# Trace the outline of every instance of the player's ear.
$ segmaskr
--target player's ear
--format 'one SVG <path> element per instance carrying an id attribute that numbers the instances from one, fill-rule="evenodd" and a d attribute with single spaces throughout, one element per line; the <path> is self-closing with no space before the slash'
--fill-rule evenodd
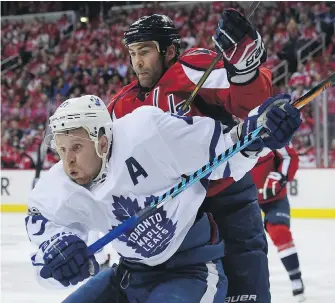
<path id="1" fill-rule="evenodd" d="M 173 60 L 176 54 L 176 49 L 174 45 L 170 45 L 166 50 L 165 57 L 165 66 L 170 67 L 170 65 L 172 65 Z"/>
<path id="2" fill-rule="evenodd" d="M 100 155 L 101 155 L 108 152 L 108 140 L 106 136 L 107 135 L 104 135 L 99 138 L 99 151 Z"/>

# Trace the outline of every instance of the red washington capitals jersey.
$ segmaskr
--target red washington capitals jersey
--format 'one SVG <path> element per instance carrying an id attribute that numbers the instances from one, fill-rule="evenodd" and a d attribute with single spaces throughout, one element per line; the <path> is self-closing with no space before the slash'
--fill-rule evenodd
<path id="1" fill-rule="evenodd" d="M 186 100 L 197 84 L 204 72 L 215 57 L 216 53 L 206 49 L 199 48 L 195 49 L 191 49 L 184 53 L 174 65 L 167 70 L 155 86 L 150 92 L 145 92 L 141 91 L 138 81 L 134 81 L 125 87 L 111 99 L 108 109 L 113 119 L 118 119 L 131 112 L 137 108 L 144 105 L 149 105 L 158 107 L 165 111 L 169 111 L 173 113 L 177 113 L 178 109 Z M 204 83 L 193 103 L 187 112 L 187 115 L 196 116 L 209 116 L 215 119 L 232 119 L 233 115 L 239 118 L 245 118 L 251 109 L 256 107 L 272 94 L 271 72 L 264 68 L 260 68 L 258 77 L 250 83 L 242 85 L 234 85 L 229 83 L 226 69 L 224 67 L 224 62 L 220 61 Z M 209 187 L 208 196 L 215 195 L 231 184 L 234 181 L 230 178 L 223 180 L 213 181 Z"/>
<path id="2" fill-rule="evenodd" d="M 291 144 L 285 147 L 274 151 L 266 156 L 259 159 L 258 162 L 252 171 L 252 176 L 255 183 L 258 189 L 262 189 L 264 185 L 265 181 L 267 177 L 270 172 L 279 172 L 287 177 L 287 181 L 289 182 L 293 180 L 299 165 L 299 159 L 298 155 Z M 258 198 L 259 203 L 265 203 L 281 199 L 287 195 L 287 190 L 285 185 L 280 192 L 274 197 L 263 201 L 263 195 L 259 193 Z"/>

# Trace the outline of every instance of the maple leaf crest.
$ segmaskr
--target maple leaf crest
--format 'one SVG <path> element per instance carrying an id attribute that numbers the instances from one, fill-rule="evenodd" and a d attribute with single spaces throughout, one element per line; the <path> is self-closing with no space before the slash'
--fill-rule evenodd
<path id="1" fill-rule="evenodd" d="M 137 199 L 132 200 L 130 197 L 126 198 L 122 196 L 118 197 L 113 195 L 113 199 L 114 201 L 112 204 L 114 210 L 112 211 L 116 218 L 121 223 L 134 215 L 141 209 L 138 204 Z M 118 239 L 123 242 L 127 242 L 128 237 L 128 234 L 122 234 Z M 112 226 L 112 229 L 116 227 L 117 226 Z"/>
<path id="2" fill-rule="evenodd" d="M 176 227 L 176 223 L 173 223 L 171 219 L 167 217 L 166 211 L 161 207 L 140 222 L 139 222 L 135 229 L 125 233 L 118 238 L 120 241 L 125 242 L 127 246 L 135 250 L 135 252 L 145 258 L 154 256 L 163 252 L 170 242 L 175 233 Z M 114 203 L 112 203 L 114 210 L 112 211 L 116 218 L 121 222 L 126 220 L 136 214 L 141 208 L 138 203 L 137 199 L 132 200 L 131 198 L 113 196 Z M 155 196 L 151 196 L 145 198 L 144 205 L 146 208 L 155 198 Z M 137 259 L 136 257 L 131 259 Z"/>
<path id="3" fill-rule="evenodd" d="M 132 199 L 128 197 L 128 198 L 123 197 L 122 195 L 119 197 L 113 195 L 113 198 L 114 202 L 112 203 L 113 209 L 114 207 L 113 213 L 117 219 L 121 222 L 122 222 L 136 214 L 137 212 L 141 210 L 137 201 L 137 199 L 132 200 Z"/>

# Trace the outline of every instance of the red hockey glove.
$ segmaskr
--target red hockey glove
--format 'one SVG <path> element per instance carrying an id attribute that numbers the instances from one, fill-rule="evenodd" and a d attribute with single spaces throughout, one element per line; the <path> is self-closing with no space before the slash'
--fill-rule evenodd
<path id="1" fill-rule="evenodd" d="M 278 172 L 270 172 L 265 181 L 263 188 L 260 192 L 263 196 L 263 199 L 266 200 L 274 197 L 279 194 L 279 192 L 283 189 L 287 182 L 287 177 L 282 174 Z"/>
<path id="2" fill-rule="evenodd" d="M 259 66 L 266 61 L 267 55 L 262 39 L 258 32 L 254 29 L 248 20 L 240 13 L 234 9 L 226 9 L 221 16 L 219 23 L 213 38 L 217 51 L 223 53 L 225 63 L 225 67 L 228 71 L 229 79 L 232 83 L 245 83 L 250 81 L 256 77 Z"/>

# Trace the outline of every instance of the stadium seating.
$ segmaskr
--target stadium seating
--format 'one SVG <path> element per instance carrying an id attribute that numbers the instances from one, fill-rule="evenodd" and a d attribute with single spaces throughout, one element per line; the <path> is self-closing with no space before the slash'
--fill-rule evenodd
<path id="1" fill-rule="evenodd" d="M 106 103 L 124 85 L 135 79 L 129 60 L 128 53 L 122 42 L 123 33 L 131 23 L 141 16 L 157 12 L 156 8 L 145 7 L 137 10 L 120 12 L 112 21 L 108 18 L 103 19 L 99 16 L 86 23 L 73 24 L 65 15 L 56 22 L 52 23 L 37 18 L 33 23 L 13 22 L 2 24 L 2 60 L 17 55 L 20 63 L 16 68 L 2 71 L 1 88 L 1 140 L 1 167 L 6 168 L 34 168 L 36 160 L 36 151 L 44 136 L 43 132 L 48 114 L 66 99 L 84 94 L 98 94 Z M 335 70 L 335 42 L 334 29 L 328 23 L 334 21 L 334 16 L 329 7 L 323 2 L 316 3 L 287 1 L 280 3 L 277 9 L 260 5 L 252 19 L 265 41 L 268 51 L 268 59 L 264 66 L 271 69 L 283 60 L 288 60 L 290 74 L 289 87 L 284 87 L 282 82 L 278 83 L 277 91 L 290 89 L 294 98 L 298 98 L 314 84 Z M 239 8 L 237 2 L 208 2 L 197 4 L 191 7 L 161 7 L 159 12 L 170 16 L 178 27 L 182 38 L 182 46 L 184 50 L 194 46 L 205 47 L 212 45 L 211 38 L 220 14 L 226 6 Z M 315 149 L 313 138 L 314 117 L 311 105 L 303 110 L 303 124 L 294 140 L 295 145 L 305 161 L 306 166 L 315 166 Z M 322 31 L 326 34 L 327 47 L 323 57 L 318 53 L 303 64 L 297 66 L 296 53 L 300 45 L 317 38 Z M 335 167 L 335 93 L 333 88 L 328 94 L 330 139 L 330 164 Z M 59 159 L 53 151 L 49 151 L 43 168 L 48 168 Z M 29 12 L 44 12 L 56 9 L 46 4 L 41 7 L 31 6 Z M 18 12 L 27 6 L 23 4 L 18 6 Z"/>

